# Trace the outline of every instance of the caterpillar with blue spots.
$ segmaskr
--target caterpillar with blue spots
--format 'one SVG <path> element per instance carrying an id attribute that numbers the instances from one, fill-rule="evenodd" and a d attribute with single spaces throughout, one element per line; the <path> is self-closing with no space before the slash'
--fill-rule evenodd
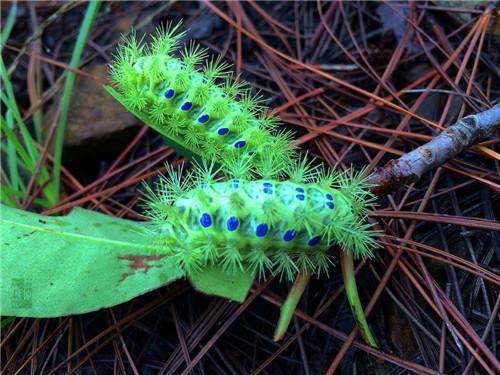
<path id="1" fill-rule="evenodd" d="M 249 87 L 240 78 L 232 79 L 228 65 L 219 58 L 208 59 L 206 51 L 191 42 L 178 55 L 174 55 L 184 35 L 177 25 L 158 29 L 149 46 L 137 39 L 134 33 L 121 44 L 111 66 L 111 76 L 114 87 L 106 86 L 107 91 L 137 117 L 166 137 L 175 148 L 189 156 L 197 156 L 198 166 L 187 173 L 169 168 L 169 172 L 158 180 L 155 188 L 146 187 L 146 214 L 152 221 L 151 235 L 160 251 L 176 258 L 188 274 L 201 271 L 208 265 L 217 265 L 229 272 L 255 271 L 262 277 L 270 273 L 292 280 L 300 273 L 327 273 L 332 262 L 328 251 L 335 245 L 360 257 L 368 257 L 376 246 L 375 233 L 366 221 L 366 214 L 374 203 L 364 171 L 340 173 L 314 166 L 295 151 L 290 133 L 278 130 L 278 117 L 268 112 L 261 97 L 252 93 Z"/>
<path id="2" fill-rule="evenodd" d="M 327 172 L 319 167 L 314 167 L 302 160 L 286 171 L 284 179 L 273 176 L 249 180 L 248 170 L 225 168 L 217 169 L 214 164 L 199 165 L 187 174 L 169 167 L 167 174 L 161 176 L 154 189 L 147 186 L 146 203 L 146 213 L 152 221 L 152 230 L 156 243 L 167 254 L 176 257 L 187 273 L 200 271 L 207 265 L 221 265 L 227 272 L 255 271 L 262 277 L 270 273 L 293 281 L 297 274 L 306 272 L 327 273 L 332 263 L 329 252 L 333 245 L 339 245 L 343 251 L 353 251 L 356 256 L 368 257 L 375 246 L 375 233 L 365 221 L 365 216 L 373 201 L 367 189 L 366 178 L 360 174 Z"/>
<path id="3" fill-rule="evenodd" d="M 106 90 L 118 100 L 127 110 L 166 137 L 171 144 L 180 151 L 186 150 L 208 159 L 216 158 L 222 163 L 226 160 L 237 158 L 245 160 L 253 155 L 252 165 L 271 170 L 289 164 L 295 153 L 290 132 L 277 130 L 279 119 L 264 106 L 264 99 L 258 94 L 253 94 L 249 85 L 239 78 L 233 78 L 229 70 L 230 65 L 218 58 L 209 59 L 206 50 L 193 43 L 186 45 L 179 54 L 173 55 L 180 47 L 180 41 L 186 33 L 178 31 L 180 24 L 158 28 L 149 45 L 144 44 L 142 39 L 138 40 L 134 33 L 119 46 L 111 66 L 111 79 L 113 86 L 105 86 Z"/>

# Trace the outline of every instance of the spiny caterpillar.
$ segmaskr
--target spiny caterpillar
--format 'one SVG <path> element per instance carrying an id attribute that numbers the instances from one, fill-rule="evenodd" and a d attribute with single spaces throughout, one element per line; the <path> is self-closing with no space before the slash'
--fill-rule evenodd
<path id="1" fill-rule="evenodd" d="M 152 219 L 154 234 L 158 245 L 165 253 L 175 256 L 188 273 L 200 271 L 205 265 L 216 264 L 231 272 L 246 270 L 257 271 L 261 277 L 268 271 L 293 280 L 297 273 L 314 272 L 327 274 L 330 263 L 328 249 L 335 243 L 345 251 L 353 251 L 356 256 L 366 257 L 371 255 L 371 249 L 376 247 L 375 234 L 365 222 L 366 211 L 373 203 L 372 196 L 366 189 L 367 185 L 366 178 L 359 174 L 327 172 L 318 167 L 312 168 L 305 161 L 301 161 L 289 170 L 285 181 L 274 177 L 255 180 L 248 179 L 248 173 L 225 167 L 225 178 L 220 178 L 220 172 L 212 165 L 199 166 L 184 178 L 180 177 L 183 171 L 170 168 L 168 174 L 160 178 L 155 189 L 148 188 L 146 196 L 147 215 Z"/>
<path id="2" fill-rule="evenodd" d="M 290 164 L 294 153 L 289 132 L 275 131 L 279 122 L 277 117 L 267 113 L 262 96 L 251 93 L 250 87 L 239 78 L 233 79 L 229 71 L 230 65 L 217 58 L 208 59 L 206 50 L 191 42 L 182 50 L 180 58 L 171 54 L 179 48 L 180 40 L 186 32 L 178 32 L 179 25 L 158 28 L 149 46 L 137 39 L 134 33 L 121 44 L 111 66 L 111 77 L 118 90 L 109 87 L 105 88 L 132 113 L 179 146 L 207 159 L 215 158 L 222 164 L 235 158 L 246 160 L 253 155 L 251 164 L 269 170 Z M 199 65 L 206 60 L 203 69 L 199 70 Z"/>

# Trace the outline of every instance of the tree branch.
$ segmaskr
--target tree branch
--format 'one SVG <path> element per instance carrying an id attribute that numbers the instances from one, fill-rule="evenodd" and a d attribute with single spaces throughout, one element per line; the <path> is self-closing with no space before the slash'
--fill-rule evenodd
<path id="1" fill-rule="evenodd" d="M 464 117 L 438 135 L 434 139 L 397 159 L 389 161 L 384 167 L 376 169 L 371 182 L 377 185 L 373 190 L 376 195 L 383 196 L 397 190 L 407 182 L 416 182 L 424 173 L 440 166 L 460 153 L 465 149 L 489 138 L 494 137 L 500 134 L 500 103 L 486 111 Z"/>

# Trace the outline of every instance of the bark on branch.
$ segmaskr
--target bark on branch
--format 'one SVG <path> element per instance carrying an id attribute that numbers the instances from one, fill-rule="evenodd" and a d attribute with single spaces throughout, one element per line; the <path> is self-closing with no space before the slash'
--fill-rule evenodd
<path id="1" fill-rule="evenodd" d="M 376 169 L 370 182 L 378 185 L 372 190 L 376 195 L 383 196 L 397 190 L 406 183 L 417 181 L 424 173 L 440 166 L 457 155 L 465 149 L 487 139 L 500 135 L 500 103 L 486 111 L 464 117 L 442 132 L 432 140 L 397 159 L 389 161 L 384 167 Z"/>

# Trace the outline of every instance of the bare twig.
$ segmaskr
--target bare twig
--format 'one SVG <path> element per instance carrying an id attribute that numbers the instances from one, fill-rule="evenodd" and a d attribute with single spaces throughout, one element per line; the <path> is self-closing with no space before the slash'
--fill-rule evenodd
<path id="1" fill-rule="evenodd" d="M 497 105 L 485 111 L 465 117 L 449 127 L 432 140 L 397 159 L 389 161 L 385 166 L 376 170 L 371 181 L 378 186 L 374 190 L 375 194 L 382 196 L 396 190 L 406 182 L 413 182 L 418 180 L 424 173 L 440 166 L 457 155 L 465 149 L 491 137 L 497 136 L 500 132 L 500 105 Z"/>

